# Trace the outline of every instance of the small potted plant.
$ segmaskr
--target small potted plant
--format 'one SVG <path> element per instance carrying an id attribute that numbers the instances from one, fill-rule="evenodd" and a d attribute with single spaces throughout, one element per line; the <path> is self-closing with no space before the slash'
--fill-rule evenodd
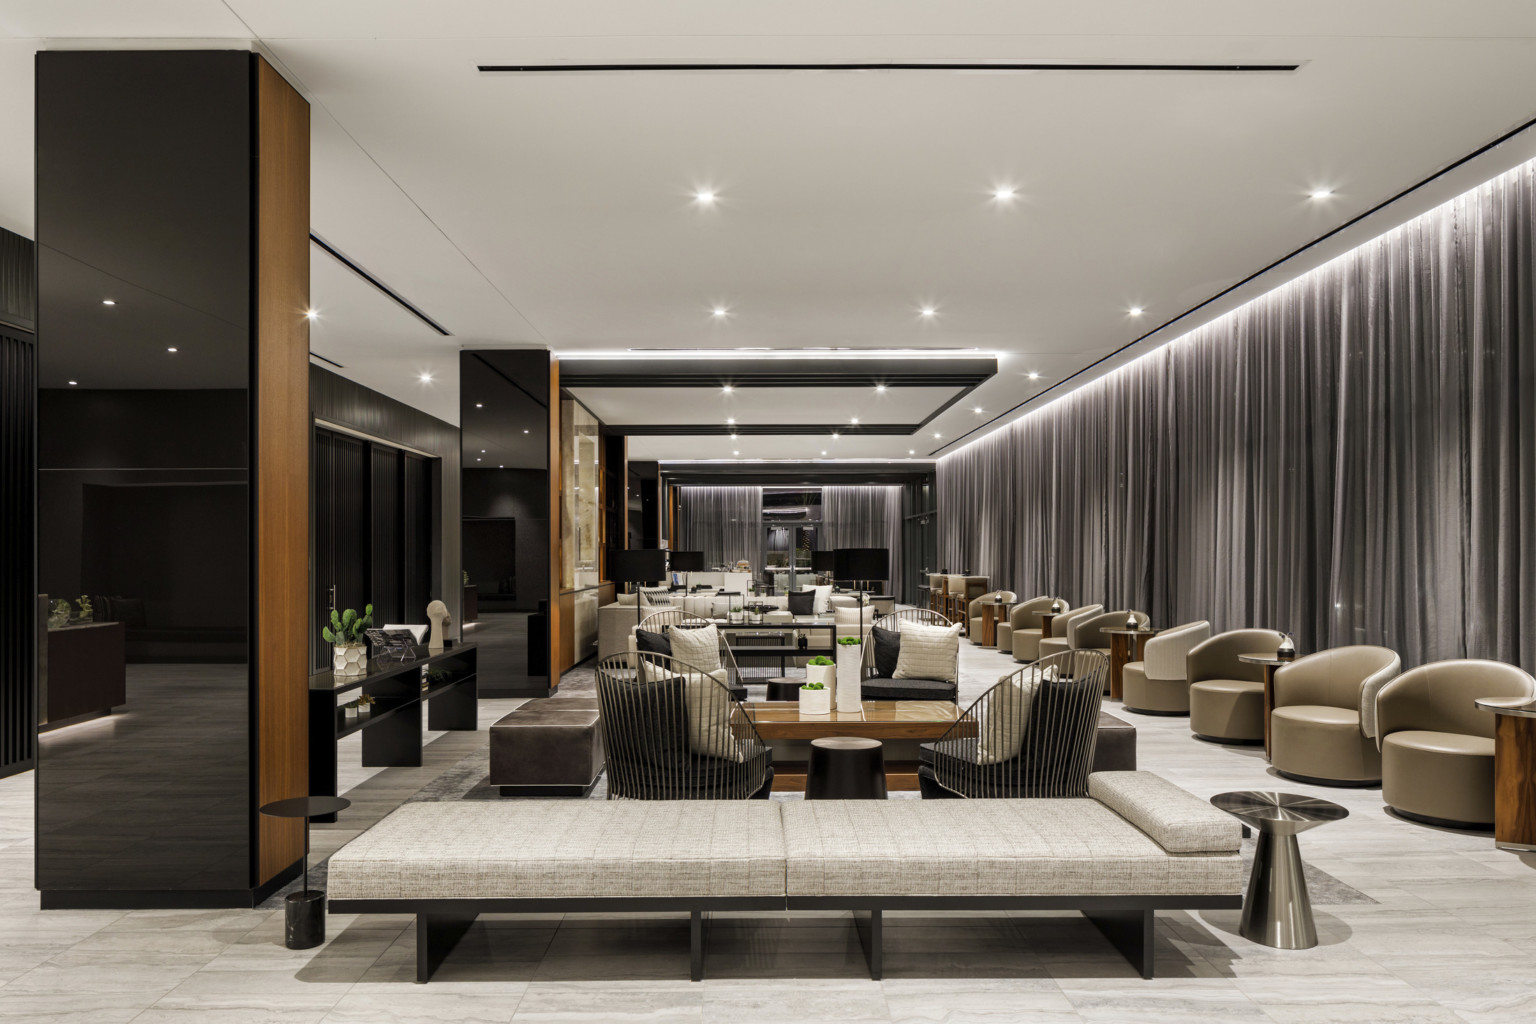
<path id="1" fill-rule="evenodd" d="M 88 623 L 93 621 L 93 605 L 88 595 L 82 595 L 77 602 L 78 608 L 78 614 L 77 618 L 79 622 Z"/>
<path id="2" fill-rule="evenodd" d="M 367 717 L 374 711 L 375 701 L 371 695 L 364 693 L 356 701 L 359 717 Z"/>
<path id="3" fill-rule="evenodd" d="M 741 624 L 743 620 L 743 606 L 734 604 L 730 607 L 729 618 L 731 624 Z"/>
<path id="4" fill-rule="evenodd" d="M 829 715 L 831 711 L 831 701 L 832 691 L 822 683 L 808 681 L 799 689 L 799 712 L 802 716 L 811 715 Z"/>
<path id="5" fill-rule="evenodd" d="M 353 608 L 341 613 L 332 608 L 330 625 L 322 630 L 324 639 L 333 644 L 333 674 L 339 676 L 352 676 L 365 674 L 367 670 L 367 649 L 366 632 L 372 625 L 372 604 L 367 604 L 361 618 Z"/>
<path id="6" fill-rule="evenodd" d="M 350 721 L 355 720 L 359 717 L 360 711 L 360 707 L 357 701 L 347 703 L 343 707 L 344 718 Z"/>
<path id="7" fill-rule="evenodd" d="M 861 645 L 861 637 L 857 636 L 844 636 L 838 638 L 838 644 L 842 646 L 856 646 Z"/>
<path id="8" fill-rule="evenodd" d="M 69 600 L 60 598 L 53 602 L 47 622 L 47 629 L 58 629 L 66 627 L 70 624 L 72 610 Z"/>
<path id="9" fill-rule="evenodd" d="M 823 686 L 829 691 L 836 686 L 836 664 L 833 659 L 825 656 L 816 656 L 809 659 L 806 665 L 806 677 L 808 682 Z"/>

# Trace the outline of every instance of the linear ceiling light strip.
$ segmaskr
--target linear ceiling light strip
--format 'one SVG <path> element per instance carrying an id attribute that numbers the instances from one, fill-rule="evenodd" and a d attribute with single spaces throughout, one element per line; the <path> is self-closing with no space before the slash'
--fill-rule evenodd
<path id="1" fill-rule="evenodd" d="M 406 299 L 312 231 L 309 236 L 312 242 L 362 279 L 384 294 L 436 332 L 443 336 L 452 336 L 450 332 Z"/>
<path id="2" fill-rule="evenodd" d="M 685 63 L 534 64 L 477 65 L 480 72 L 502 74 L 691 72 L 774 71 L 874 71 L 1067 72 L 1116 73 L 1127 72 L 1220 73 L 1287 73 L 1297 71 L 1300 64 L 1213 64 L 996 62 L 866 62 L 818 63 L 742 63 L 689 62 Z"/>

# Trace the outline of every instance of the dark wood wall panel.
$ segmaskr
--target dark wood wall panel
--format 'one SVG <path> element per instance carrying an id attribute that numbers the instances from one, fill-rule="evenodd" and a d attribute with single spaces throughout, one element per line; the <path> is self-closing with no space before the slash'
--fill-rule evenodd
<path id="1" fill-rule="evenodd" d="M 34 765 L 37 712 L 33 680 L 36 649 L 34 563 L 35 458 L 34 445 L 36 354 L 32 337 L 0 325 L 0 496 L 0 563 L 7 567 L 0 575 L 0 778 L 30 769 Z"/>
<path id="2" fill-rule="evenodd" d="M 402 524 L 404 508 L 401 475 L 402 452 L 385 446 L 374 446 L 372 450 L 370 487 L 371 499 L 372 545 L 370 598 L 374 606 L 374 620 L 377 625 L 418 621 L 404 617 L 406 605 L 403 593 L 405 573 L 401 555 L 404 547 Z"/>
<path id="3" fill-rule="evenodd" d="M 426 622 L 425 607 L 433 599 L 432 574 L 432 490 L 431 465 L 428 460 L 410 453 L 404 453 L 400 494 L 402 511 L 401 559 L 403 603 L 407 622 Z M 462 600 L 462 588 L 453 588 L 457 590 Z M 450 605 L 450 614 L 458 615 Z"/>
<path id="4" fill-rule="evenodd" d="M 252 436 L 256 454 L 256 609 L 252 654 L 256 674 L 255 697 L 256 806 L 308 793 L 307 618 L 304 613 L 308 588 L 310 415 L 308 398 L 309 326 L 310 117 L 308 104 L 262 57 L 253 55 L 257 170 L 254 418 Z M 258 815 L 255 885 L 271 880 L 305 856 L 304 822 Z"/>

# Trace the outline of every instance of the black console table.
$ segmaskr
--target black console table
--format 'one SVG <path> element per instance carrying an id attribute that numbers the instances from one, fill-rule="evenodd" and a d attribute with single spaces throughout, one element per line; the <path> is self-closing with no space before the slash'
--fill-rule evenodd
<path id="1" fill-rule="evenodd" d="M 338 787 L 337 743 L 343 738 L 362 731 L 362 765 L 370 767 L 419 767 L 422 763 L 423 704 L 427 707 L 427 728 L 436 731 L 472 731 L 478 728 L 477 645 L 462 643 L 430 656 L 425 648 L 414 648 L 417 659 L 400 661 L 388 656 L 370 659 L 367 674 L 339 677 L 328 671 L 309 676 L 309 789 L 312 796 L 336 796 Z M 364 693 L 373 698 L 372 713 L 346 719 L 343 708 Z M 335 821 L 334 814 L 314 817 L 315 821 Z"/>

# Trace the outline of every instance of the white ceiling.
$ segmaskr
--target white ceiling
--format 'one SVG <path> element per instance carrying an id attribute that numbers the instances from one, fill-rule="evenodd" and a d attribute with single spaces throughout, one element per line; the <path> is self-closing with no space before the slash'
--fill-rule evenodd
<path id="1" fill-rule="evenodd" d="M 1378 0 L 1237 5 L 1223 0 L 1076 3 L 883 0 L 757 4 L 443 0 L 430 4 L 369 0 L 0 0 L 0 138 L 30 136 L 30 55 L 42 46 L 163 44 L 154 39 L 257 41 L 314 103 L 313 228 L 452 332 L 444 339 L 315 250 L 313 347 L 360 381 L 456 423 L 458 348 L 546 345 L 561 353 L 657 348 L 958 346 L 999 353 L 1000 373 L 916 437 L 844 437 L 846 458 L 921 456 L 976 426 L 972 405 L 1002 412 L 1536 115 L 1536 3 Z M 484 76 L 474 64 L 659 60 L 1001 60 L 1305 62 L 1290 75 L 815 73 Z M 633 437 L 631 457 L 807 458 L 821 437 L 712 438 Z M 32 203 L 28 146 L 0 147 L 0 224 L 30 235 Z M 822 423 L 826 393 L 802 391 L 792 415 Z M 692 190 L 709 186 L 721 197 L 712 209 L 691 202 Z M 1021 190 L 1011 205 L 990 198 L 1001 183 Z"/>
<path id="2" fill-rule="evenodd" d="M 606 388 L 580 387 L 571 389 L 573 395 L 603 422 L 639 425 L 691 424 L 706 425 L 718 432 L 732 420 L 739 426 L 792 424 L 798 422 L 825 424 L 851 423 L 856 419 L 860 425 L 920 423 L 939 407 L 954 398 L 961 389 L 953 387 L 901 387 L 879 392 L 867 387 L 763 388 L 737 388 L 727 394 L 718 389 L 674 387 L 640 388 Z"/>

